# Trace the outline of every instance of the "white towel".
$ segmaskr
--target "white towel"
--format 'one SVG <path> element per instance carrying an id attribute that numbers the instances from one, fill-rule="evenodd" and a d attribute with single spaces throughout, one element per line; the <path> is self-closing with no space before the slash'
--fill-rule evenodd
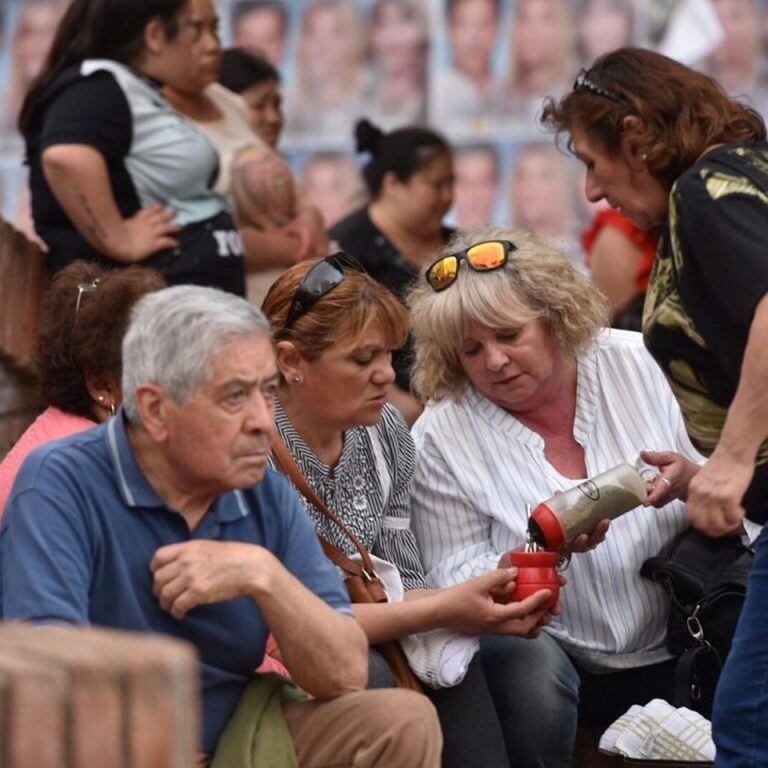
<path id="1" fill-rule="evenodd" d="M 463 680 L 472 659 L 479 648 L 479 638 L 446 629 L 435 629 L 401 638 L 400 643 L 413 671 L 422 682 L 434 688 L 455 686 Z M 401 602 L 404 598 L 404 590 L 401 577 L 395 565 L 371 554 L 373 565 L 383 584 L 390 602 Z M 354 555 L 351 559 L 360 562 L 360 555 Z"/>
<path id="2" fill-rule="evenodd" d="M 642 711 L 642 706 L 638 705 L 633 705 L 630 709 L 617 719 L 603 734 L 600 739 L 599 748 L 601 751 L 618 754 L 617 743 L 620 736 L 624 731 Z"/>
<path id="3" fill-rule="evenodd" d="M 689 709 L 669 707 L 669 711 L 663 719 L 659 728 L 647 738 L 642 747 L 643 758 L 650 759 L 689 761 L 715 761 L 715 748 L 711 734 L 711 723 L 698 713 Z"/>
<path id="4" fill-rule="evenodd" d="M 711 723 L 699 713 L 686 708 L 676 708 L 661 699 L 654 699 L 643 707 L 635 705 L 611 725 L 601 737 L 599 748 L 604 751 L 636 759 L 705 762 L 714 760 L 715 747 L 711 737 Z"/>
<path id="5" fill-rule="evenodd" d="M 412 669 L 422 682 L 434 688 L 455 686 L 463 680 L 472 659 L 479 648 L 479 641 L 477 637 L 462 634 L 446 629 L 437 629 L 409 636 L 401 639 L 401 645 Z"/>

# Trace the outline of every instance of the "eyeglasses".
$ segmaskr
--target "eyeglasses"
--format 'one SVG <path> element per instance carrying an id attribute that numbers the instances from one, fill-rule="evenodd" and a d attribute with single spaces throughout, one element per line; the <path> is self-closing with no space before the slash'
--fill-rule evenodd
<path id="1" fill-rule="evenodd" d="M 77 286 L 78 293 L 77 293 L 75 309 L 75 318 L 76 318 L 80 308 L 82 298 L 85 293 L 89 293 L 95 291 L 99 284 L 101 278 L 96 278 L 90 283 L 79 283 Z"/>
<path id="2" fill-rule="evenodd" d="M 574 81 L 573 91 L 586 90 L 602 97 L 618 103 L 626 102 L 628 100 L 624 96 L 605 89 L 597 84 L 587 76 L 586 70 L 581 70 Z"/>
<path id="3" fill-rule="evenodd" d="M 345 267 L 364 272 L 363 266 L 347 253 L 340 251 L 319 261 L 306 273 L 296 290 L 285 323 L 285 329 L 291 328 L 299 318 L 308 312 L 322 297 L 326 295 L 345 279 Z"/>
<path id="4" fill-rule="evenodd" d="M 446 289 L 456 281 L 458 275 L 460 262 L 464 260 L 473 270 L 480 272 L 486 272 L 500 269 L 507 264 L 509 254 L 517 250 L 517 246 L 507 240 L 493 240 L 475 244 L 462 251 L 440 257 L 427 268 L 425 278 L 435 292 L 439 292 Z"/>

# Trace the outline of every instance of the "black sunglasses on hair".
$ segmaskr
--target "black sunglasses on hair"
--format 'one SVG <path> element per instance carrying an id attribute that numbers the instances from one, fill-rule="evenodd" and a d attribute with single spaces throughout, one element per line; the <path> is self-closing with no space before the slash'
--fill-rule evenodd
<path id="1" fill-rule="evenodd" d="M 290 329 L 298 319 L 308 312 L 320 299 L 331 291 L 345 279 L 345 268 L 361 272 L 365 271 L 361 264 L 351 256 L 343 251 L 339 251 L 332 255 L 322 259 L 312 266 L 303 278 L 296 290 L 284 325 L 284 329 Z"/>

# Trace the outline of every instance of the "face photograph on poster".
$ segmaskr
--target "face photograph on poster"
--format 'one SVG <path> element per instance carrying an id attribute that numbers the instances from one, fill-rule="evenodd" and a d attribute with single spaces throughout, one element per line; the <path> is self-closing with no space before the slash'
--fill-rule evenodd
<path id="1" fill-rule="evenodd" d="M 500 0 L 446 0 L 441 4 L 436 38 L 438 42 L 433 60 L 429 118 L 434 125 L 449 133 L 479 133 L 489 130 L 501 93 L 501 63 L 502 5 Z"/>
<path id="2" fill-rule="evenodd" d="M 273 66 L 279 68 L 284 61 L 289 28 L 289 12 L 285 4 L 279 0 L 236 0 L 231 4 L 230 23 L 230 39 L 233 46 L 247 49 L 258 53 L 268 60 Z"/>
<path id="3" fill-rule="evenodd" d="M 530 230 L 549 244 L 565 252 L 578 267 L 583 268 L 578 236 L 576 176 L 574 172 L 575 164 L 555 147 L 552 141 L 533 141 L 515 145 L 507 187 L 508 220 L 513 226 Z"/>
<path id="4" fill-rule="evenodd" d="M 374 0 L 370 7 L 368 22 L 369 81 L 364 100 L 368 117 L 385 129 L 390 129 L 400 125 L 424 122 L 426 118 L 427 57 L 429 52 L 429 28 L 427 8 L 423 0 Z"/>
<path id="5" fill-rule="evenodd" d="M 365 203 L 367 199 L 365 187 L 356 158 L 350 153 L 335 151 L 318 151 L 295 155 L 293 166 L 301 188 L 308 201 L 318 209 L 327 229 Z"/>
<path id="6" fill-rule="evenodd" d="M 452 225 L 459 229 L 467 229 L 499 222 L 500 215 L 500 192 L 503 172 L 500 148 L 494 143 L 478 143 L 456 147 L 454 154 L 454 201 L 452 213 Z"/>

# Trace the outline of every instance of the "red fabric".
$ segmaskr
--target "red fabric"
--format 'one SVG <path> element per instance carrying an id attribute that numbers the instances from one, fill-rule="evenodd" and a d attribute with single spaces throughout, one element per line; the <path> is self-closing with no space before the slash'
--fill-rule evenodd
<path id="1" fill-rule="evenodd" d="M 279 661 L 270 655 L 278 648 L 274 636 L 270 634 L 267 640 L 265 654 L 261 664 L 256 671 L 260 673 L 274 672 L 290 679 L 290 674 L 286 667 Z"/>
<path id="2" fill-rule="evenodd" d="M 0 465 L 0 518 L 2 515 L 10 492 L 17 473 L 23 461 L 35 448 L 49 441 L 65 437 L 95 426 L 95 422 L 76 415 L 64 412 L 50 405 L 32 424 L 19 439 Z"/>
<path id="3" fill-rule="evenodd" d="M 613 208 L 604 208 L 598 211 L 590 227 L 582 233 L 582 244 L 586 253 L 586 265 L 590 265 L 589 255 L 599 233 L 606 227 L 612 227 L 623 233 L 629 240 L 640 248 L 643 253 L 642 258 L 635 275 L 635 284 L 638 292 L 645 292 L 655 256 L 659 235 L 659 230 L 642 230 L 629 219 Z"/>

